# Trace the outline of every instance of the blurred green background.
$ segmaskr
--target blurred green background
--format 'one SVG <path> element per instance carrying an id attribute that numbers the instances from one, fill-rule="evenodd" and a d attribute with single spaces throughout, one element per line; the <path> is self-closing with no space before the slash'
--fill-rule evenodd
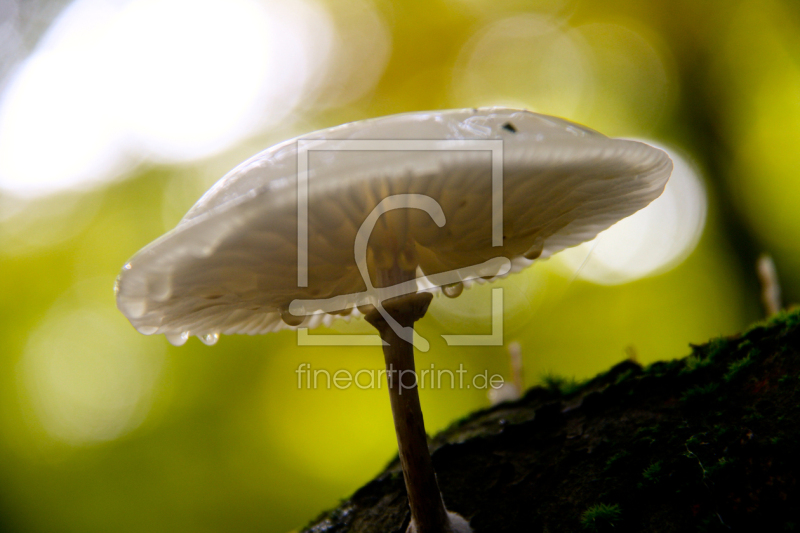
<path id="1" fill-rule="evenodd" d="M 296 370 L 302 362 L 316 369 L 380 369 L 384 361 L 376 348 L 302 347 L 290 331 L 259 337 L 225 337 L 211 348 L 194 338 L 181 348 L 137 333 L 114 307 L 113 281 L 128 257 L 172 227 L 210 185 L 244 158 L 285 138 L 348 121 L 407 111 L 494 105 L 517 106 L 578 121 L 609 135 L 651 140 L 685 161 L 683 187 L 649 219 L 504 280 L 504 340 L 521 342 L 528 387 L 551 373 L 584 379 L 635 353 L 641 364 L 686 355 L 688 344 L 735 332 L 762 315 L 754 263 L 761 251 L 773 255 L 788 303 L 800 297 L 800 5 L 793 0 L 663 1 L 528 0 L 338 1 L 201 0 L 59 1 L 2 0 L 0 11 L 0 427 L 0 530 L 45 532 L 234 531 L 284 532 L 297 528 L 375 476 L 397 451 L 385 389 L 298 389 Z M 441 333 L 488 333 L 491 325 L 490 285 L 467 290 L 457 301 L 438 298 L 418 329 L 431 343 L 431 351 L 418 355 L 418 365 L 509 375 L 504 346 L 448 347 Z M 470 411 L 490 405 L 485 390 L 422 389 L 427 429 L 433 433 Z M 366 332 L 363 322 L 336 326 L 336 331 Z"/>

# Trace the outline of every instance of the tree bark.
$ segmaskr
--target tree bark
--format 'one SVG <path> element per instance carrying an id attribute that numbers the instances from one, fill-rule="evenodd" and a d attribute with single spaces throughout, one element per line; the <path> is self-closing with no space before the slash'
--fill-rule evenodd
<path id="1" fill-rule="evenodd" d="M 629 360 L 577 387 L 534 387 L 522 399 L 477 412 L 456 423 L 432 439 L 431 450 L 442 493 L 449 508 L 467 518 L 476 533 L 608 531 L 620 532 L 747 531 L 788 531 L 800 529 L 799 445 L 800 441 L 800 312 L 785 312 L 740 334 L 692 347 L 692 354 L 682 359 L 656 363 L 645 368 Z M 357 491 L 337 509 L 325 513 L 304 530 L 309 533 L 357 532 L 402 533 L 410 520 L 400 464 L 395 460 L 381 475 Z"/>

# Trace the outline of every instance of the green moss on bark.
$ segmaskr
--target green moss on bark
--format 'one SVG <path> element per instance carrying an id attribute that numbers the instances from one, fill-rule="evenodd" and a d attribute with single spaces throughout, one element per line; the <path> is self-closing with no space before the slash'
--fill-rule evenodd
<path id="1" fill-rule="evenodd" d="M 753 326 L 740 336 L 717 339 L 693 348 L 689 357 L 642 367 L 628 360 L 578 387 L 551 386 L 531 388 L 521 400 L 474 413 L 433 438 L 430 447 L 447 507 L 468 518 L 475 532 L 570 532 L 589 530 L 668 532 L 701 531 L 788 531 L 800 529 L 797 444 L 800 440 L 800 312 L 786 312 Z M 379 477 L 360 489 L 338 509 L 321 515 L 306 532 L 403 532 L 409 520 L 402 477 L 396 460 Z M 618 518 L 607 520 L 613 513 L 596 513 L 607 508 L 619 510 Z M 585 517 L 603 517 L 588 522 Z"/>

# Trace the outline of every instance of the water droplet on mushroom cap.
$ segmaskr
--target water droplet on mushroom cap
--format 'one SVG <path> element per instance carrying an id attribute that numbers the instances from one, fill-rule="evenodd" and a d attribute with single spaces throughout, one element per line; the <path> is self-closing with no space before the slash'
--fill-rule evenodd
<path id="1" fill-rule="evenodd" d="M 202 342 L 207 345 L 211 346 L 217 343 L 219 339 L 219 333 L 209 333 L 199 337 Z"/>
<path id="2" fill-rule="evenodd" d="M 118 301 L 118 307 L 125 315 L 131 319 L 138 319 L 145 315 L 147 311 L 147 302 L 142 299 L 124 299 L 120 298 Z"/>
<path id="3" fill-rule="evenodd" d="M 145 325 L 141 325 L 137 327 L 137 329 L 141 334 L 147 335 L 151 335 L 157 332 L 158 328 L 154 326 Z"/>
<path id="4" fill-rule="evenodd" d="M 190 331 L 184 331 L 179 333 L 168 333 L 165 335 L 169 343 L 175 346 L 181 346 L 187 342 L 190 335 Z"/>
<path id="5" fill-rule="evenodd" d="M 281 311 L 281 319 L 286 325 L 295 327 L 301 325 L 305 318 L 304 316 L 298 316 L 293 314 L 287 309 Z"/>
<path id="6" fill-rule="evenodd" d="M 533 245 L 523 254 L 525 258 L 530 260 L 534 260 L 540 257 L 543 251 L 544 245 L 544 240 L 537 238 Z"/>
<path id="7" fill-rule="evenodd" d="M 442 291 L 444 295 L 450 298 L 455 298 L 461 295 L 464 289 L 464 286 L 462 282 L 458 282 L 442 286 Z"/>
<path id="8" fill-rule="evenodd" d="M 375 306 L 371 303 L 367 302 L 362 302 L 357 305 L 357 309 L 362 315 L 366 315 L 375 310 Z"/>

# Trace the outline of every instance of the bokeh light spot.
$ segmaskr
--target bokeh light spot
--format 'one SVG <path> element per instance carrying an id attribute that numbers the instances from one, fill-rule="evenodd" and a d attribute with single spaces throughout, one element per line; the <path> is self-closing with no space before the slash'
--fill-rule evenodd
<path id="1" fill-rule="evenodd" d="M 43 321 L 31 336 L 17 369 L 20 389 L 24 402 L 32 406 L 37 423 L 51 439 L 78 446 L 113 440 L 133 430 L 142 423 L 150 409 L 153 391 L 158 379 L 163 362 L 163 343 L 158 343 L 158 349 L 146 338 L 133 331 L 121 320 L 116 320 L 101 308 L 84 307 L 57 311 Z"/>
<path id="2" fill-rule="evenodd" d="M 629 27 L 618 24 L 597 22 L 578 26 L 572 32 L 577 41 L 584 43 L 589 51 L 591 99 L 573 118 L 611 136 L 634 131 L 645 132 L 651 131 L 671 102 L 674 94 L 675 79 L 667 65 L 671 64 L 654 45 L 655 38 L 642 28 L 642 34 Z"/>
<path id="3" fill-rule="evenodd" d="M 98 0 L 74 0 L 54 22 L 32 55 L 23 63 L 0 98 L 0 187 L 21 195 L 35 195 L 105 181 L 126 172 L 140 159 L 173 162 L 192 160 L 220 152 L 289 115 L 318 76 L 328 56 L 332 32 L 326 12 L 308 1 L 295 1 L 291 5 L 267 0 L 133 0 L 111 3 Z"/>
<path id="4" fill-rule="evenodd" d="M 325 69 L 325 78 L 316 91 L 317 98 L 315 104 L 323 108 L 339 107 L 353 102 L 369 94 L 384 72 L 392 47 L 390 31 L 385 21 L 368 0 L 337 0 L 330 12 L 335 31 L 330 58 Z"/>
<path id="5" fill-rule="evenodd" d="M 574 115 L 586 98 L 587 83 L 590 72 L 587 67 L 585 46 L 564 30 L 558 20 L 550 16 L 525 14 L 495 22 L 482 29 L 465 45 L 454 71 L 452 88 L 454 107 L 467 107 L 493 105 L 520 107 L 548 114 L 567 117 Z"/>

